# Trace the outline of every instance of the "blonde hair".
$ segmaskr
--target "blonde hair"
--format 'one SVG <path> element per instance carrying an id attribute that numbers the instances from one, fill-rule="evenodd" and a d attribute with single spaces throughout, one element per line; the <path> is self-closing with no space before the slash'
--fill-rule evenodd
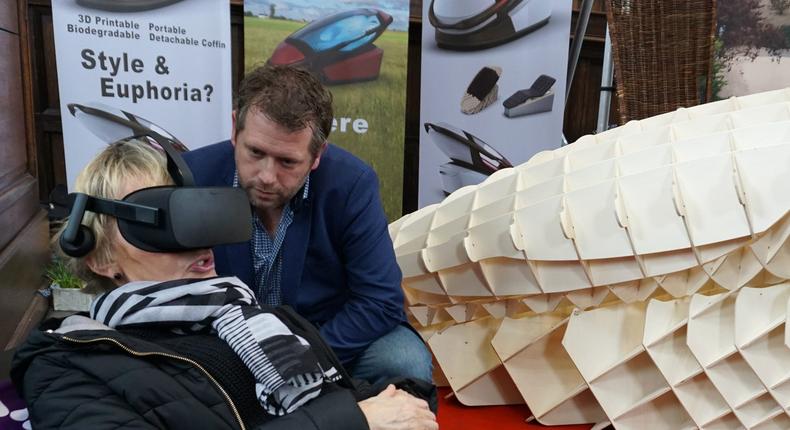
<path id="1" fill-rule="evenodd" d="M 112 143 L 99 154 L 81 171 L 76 180 L 74 191 L 101 198 L 118 200 L 125 197 L 124 192 L 130 181 L 136 181 L 144 186 L 171 185 L 173 181 L 166 169 L 166 160 L 164 154 L 141 139 L 131 138 Z M 112 280 L 94 272 L 87 266 L 87 259 L 91 258 L 97 266 L 107 265 L 113 262 L 112 238 L 117 230 L 117 224 L 113 217 L 86 211 L 81 223 L 93 231 L 95 238 L 95 247 L 84 257 L 76 258 L 65 255 L 60 248 L 58 241 L 65 228 L 66 220 L 53 237 L 53 248 L 74 274 L 86 281 L 86 288 L 92 291 L 105 291 L 116 287 Z"/>

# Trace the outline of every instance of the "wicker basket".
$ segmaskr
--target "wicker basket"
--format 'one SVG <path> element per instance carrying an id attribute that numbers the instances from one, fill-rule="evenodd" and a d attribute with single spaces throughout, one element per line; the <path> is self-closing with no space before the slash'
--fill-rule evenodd
<path id="1" fill-rule="evenodd" d="M 664 113 L 685 106 L 691 106 L 710 101 L 711 95 L 713 43 L 716 22 L 715 9 L 717 0 L 606 0 L 607 16 L 611 39 L 621 123 Z"/>

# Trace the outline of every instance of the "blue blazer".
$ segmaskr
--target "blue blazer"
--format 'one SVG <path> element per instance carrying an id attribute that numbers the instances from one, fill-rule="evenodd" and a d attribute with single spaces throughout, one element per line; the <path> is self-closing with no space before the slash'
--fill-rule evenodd
<path id="1" fill-rule="evenodd" d="M 316 326 L 343 363 L 349 363 L 373 341 L 390 331 L 405 319 L 403 308 L 404 298 L 401 286 L 401 273 L 396 261 L 385 215 L 380 201 L 377 176 L 369 166 L 345 150 L 330 144 L 322 156 L 319 167 L 311 172 L 308 197 L 296 204 L 294 219 L 288 230 L 281 250 L 283 258 L 281 287 L 284 301 Z M 184 156 L 199 186 L 232 186 L 236 168 L 231 142 L 226 141 L 188 152 Z M 249 285 L 255 286 L 251 244 L 247 242 L 214 247 L 215 268 L 220 276 L 236 276 Z"/>

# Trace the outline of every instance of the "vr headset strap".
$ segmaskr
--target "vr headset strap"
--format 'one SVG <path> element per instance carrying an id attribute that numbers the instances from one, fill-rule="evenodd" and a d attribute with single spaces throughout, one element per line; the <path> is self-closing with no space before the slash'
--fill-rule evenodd
<path id="1" fill-rule="evenodd" d="M 93 197 L 89 197 L 88 203 L 86 209 L 95 213 L 105 214 L 121 219 L 152 225 L 158 225 L 160 209 L 128 202 L 117 200 L 109 200 Z"/>
<path id="2" fill-rule="evenodd" d="M 177 186 L 195 186 L 193 175 L 182 156 L 179 153 L 174 147 L 169 139 L 159 134 L 149 130 L 146 134 L 154 138 L 159 145 L 163 148 L 166 154 L 167 164 L 167 169 Z"/>
<path id="3" fill-rule="evenodd" d="M 71 211 L 69 218 L 69 224 L 64 234 L 67 238 L 72 237 L 68 232 L 74 224 L 73 230 L 76 230 L 78 226 L 81 222 L 85 211 L 90 211 L 95 213 L 108 215 L 118 218 L 145 224 L 158 225 L 160 209 L 119 200 L 111 200 L 90 196 L 83 193 L 69 193 Z M 72 234 L 76 235 L 76 231 Z"/>

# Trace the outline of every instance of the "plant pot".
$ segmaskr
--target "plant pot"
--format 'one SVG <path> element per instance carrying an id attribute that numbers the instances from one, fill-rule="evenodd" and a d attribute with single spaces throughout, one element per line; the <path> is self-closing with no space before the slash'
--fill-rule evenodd
<path id="1" fill-rule="evenodd" d="M 54 310 L 59 311 L 89 311 L 92 300 L 97 295 L 84 292 L 83 289 L 71 288 L 62 288 L 57 284 L 53 284 L 50 286 L 52 293 Z"/>

